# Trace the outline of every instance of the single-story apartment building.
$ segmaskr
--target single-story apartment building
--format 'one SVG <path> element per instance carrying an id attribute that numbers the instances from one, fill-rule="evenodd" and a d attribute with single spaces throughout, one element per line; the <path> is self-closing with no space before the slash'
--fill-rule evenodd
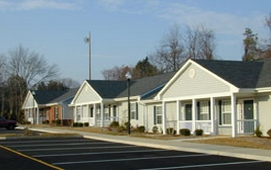
<path id="1" fill-rule="evenodd" d="M 195 60 L 190 59 L 176 72 L 164 74 L 131 81 L 130 92 L 130 108 L 131 126 L 145 126 L 147 131 L 152 131 L 153 126 L 157 126 L 161 132 L 166 133 L 167 128 L 171 128 L 175 129 L 178 135 L 180 129 L 185 128 L 190 129 L 192 133 L 197 129 L 203 129 L 206 134 L 218 135 L 218 134 L 235 136 L 241 134 L 252 134 L 258 125 L 265 134 L 271 127 L 269 122 L 271 118 L 271 60 L 267 59 L 260 61 L 251 61 L 247 62 L 241 61 Z M 86 80 L 82 84 L 70 105 L 74 111 L 74 122 L 89 122 L 90 126 L 107 126 L 113 121 L 117 121 L 122 124 L 128 121 L 127 85 L 127 81 L 90 80 Z"/>

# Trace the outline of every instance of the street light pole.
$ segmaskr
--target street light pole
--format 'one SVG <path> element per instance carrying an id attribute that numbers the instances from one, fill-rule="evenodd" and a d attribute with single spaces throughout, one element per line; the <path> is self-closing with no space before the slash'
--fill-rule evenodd
<path id="1" fill-rule="evenodd" d="M 89 80 L 91 80 L 91 34 L 89 31 L 89 35 L 85 38 L 85 42 L 88 43 L 89 46 L 88 47 L 89 63 Z"/>
<path id="2" fill-rule="evenodd" d="M 127 124 L 128 128 L 127 126 L 128 130 L 128 135 L 130 135 L 131 131 L 130 126 L 131 128 L 130 121 L 130 83 L 131 75 L 129 71 L 128 71 L 125 76 L 127 80 L 127 84 L 128 98 L 128 102 L 127 100 L 128 104 L 128 126 Z"/>

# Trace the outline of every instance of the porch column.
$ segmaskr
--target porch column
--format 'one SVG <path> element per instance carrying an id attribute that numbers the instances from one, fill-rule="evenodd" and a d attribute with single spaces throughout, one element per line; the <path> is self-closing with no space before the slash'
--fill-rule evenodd
<path id="1" fill-rule="evenodd" d="M 100 126 L 103 127 L 104 127 L 104 105 L 102 101 L 100 105 L 101 107 L 101 122 Z"/>
<path id="2" fill-rule="evenodd" d="M 73 111 L 74 122 L 77 122 L 76 113 L 76 108 L 77 106 L 75 104 Z M 50 118 L 49 117 L 49 119 L 50 119 Z"/>
<path id="3" fill-rule="evenodd" d="M 192 127 L 191 132 L 193 133 L 196 129 L 196 119 L 197 115 L 196 117 L 197 113 L 197 100 L 196 99 L 192 99 Z"/>
<path id="4" fill-rule="evenodd" d="M 179 123 L 180 119 L 180 115 L 181 101 L 177 100 L 176 103 L 177 107 L 176 111 L 177 109 L 177 119 L 176 134 L 179 135 L 180 134 L 180 130 L 179 132 L 180 128 L 180 121 Z"/>
<path id="5" fill-rule="evenodd" d="M 236 98 L 235 94 L 232 94 L 231 97 L 231 110 L 232 114 L 231 118 L 232 128 L 232 137 L 235 138 L 237 133 L 236 128 L 236 126 L 237 122 L 236 124 L 237 119 L 236 114 L 237 116 L 236 111 L 237 113 L 236 109 L 237 111 L 236 106 Z"/>
<path id="6" fill-rule="evenodd" d="M 37 118 L 37 124 L 40 124 L 39 120 L 40 120 L 39 108 L 37 106 L 37 112 L 36 110 Z"/>
<path id="7" fill-rule="evenodd" d="M 166 105 L 164 104 L 166 104 L 163 100 L 162 102 L 162 126 L 163 134 L 166 135 Z"/>
<path id="8" fill-rule="evenodd" d="M 94 102 L 93 107 L 93 126 L 96 126 L 96 121 L 97 123 L 96 118 L 97 111 L 96 108 L 96 104 Z"/>
<path id="9" fill-rule="evenodd" d="M 211 120 L 211 135 L 216 135 L 216 124 L 215 121 L 216 123 L 215 118 L 215 101 L 214 97 L 211 97 L 210 100 L 210 106 Z"/>

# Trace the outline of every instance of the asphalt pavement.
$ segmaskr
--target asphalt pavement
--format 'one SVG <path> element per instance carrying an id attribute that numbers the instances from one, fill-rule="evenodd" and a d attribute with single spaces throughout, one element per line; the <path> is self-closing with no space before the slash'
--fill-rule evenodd
<path id="1" fill-rule="evenodd" d="M 156 139 L 144 138 L 129 136 L 125 136 L 109 135 L 97 133 L 86 132 L 82 132 L 70 130 L 61 129 L 57 128 L 50 127 L 46 128 L 31 128 L 29 129 L 41 132 L 58 133 L 76 133 L 81 135 L 85 138 L 105 141 L 140 146 L 172 150 L 190 152 L 203 153 L 213 155 L 227 156 L 245 159 L 250 159 L 262 161 L 267 161 L 271 162 L 271 150 L 258 149 L 246 148 L 226 146 L 205 144 L 190 142 L 186 140 L 185 141 L 181 140 L 160 140 Z"/>

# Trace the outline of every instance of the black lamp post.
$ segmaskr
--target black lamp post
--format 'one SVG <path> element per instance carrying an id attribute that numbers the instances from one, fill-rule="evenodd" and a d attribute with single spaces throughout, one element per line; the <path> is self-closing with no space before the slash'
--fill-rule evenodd
<path id="1" fill-rule="evenodd" d="M 128 71 L 125 76 L 127 80 L 127 84 L 128 98 L 128 126 L 127 124 L 128 128 L 127 126 L 128 130 L 128 134 L 129 136 L 131 132 L 130 129 L 131 125 L 130 124 L 130 83 L 131 75 L 129 71 Z"/>

